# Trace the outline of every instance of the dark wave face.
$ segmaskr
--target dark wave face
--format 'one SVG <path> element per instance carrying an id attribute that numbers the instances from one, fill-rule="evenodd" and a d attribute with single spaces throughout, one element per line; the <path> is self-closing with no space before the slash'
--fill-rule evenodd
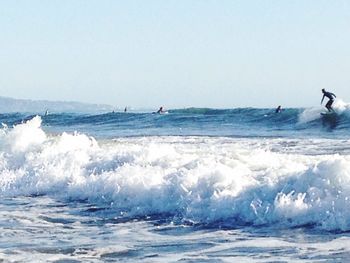
<path id="1" fill-rule="evenodd" d="M 94 115 L 68 113 L 50 114 L 42 117 L 44 129 L 52 132 L 73 131 L 83 132 L 101 138 L 105 138 L 129 136 L 170 135 L 178 135 L 182 136 L 189 135 L 222 136 L 253 137 L 264 137 L 317 136 L 324 137 L 335 136 L 346 136 L 350 129 L 350 110 L 336 110 L 336 114 L 320 115 L 322 109 L 300 109 L 292 108 L 284 109 L 279 113 L 275 113 L 274 109 L 241 108 L 231 109 L 188 108 L 170 110 L 164 114 L 158 114 L 150 112 L 137 113 L 133 112 L 124 113 L 117 112 Z M 17 113 L 13 114 L 0 114 L 0 121 L 4 124 L 10 126 L 20 123 L 32 118 L 32 114 Z"/>

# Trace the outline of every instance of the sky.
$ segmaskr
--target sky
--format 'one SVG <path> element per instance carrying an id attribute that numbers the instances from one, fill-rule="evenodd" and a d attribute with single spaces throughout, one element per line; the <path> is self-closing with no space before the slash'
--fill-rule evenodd
<path id="1" fill-rule="evenodd" d="M 248 107 L 311 107 L 320 105 L 322 87 L 331 91 L 345 102 L 350 102 L 350 1 L 298 0 L 255 0 L 146 0 L 110 0 L 63 0 L 39 1 L 5 0 L 0 2 L 0 95 L 19 99 L 73 101 L 109 104 L 117 107 L 154 108 L 161 106 L 168 108 L 199 107 L 225 108 Z"/>

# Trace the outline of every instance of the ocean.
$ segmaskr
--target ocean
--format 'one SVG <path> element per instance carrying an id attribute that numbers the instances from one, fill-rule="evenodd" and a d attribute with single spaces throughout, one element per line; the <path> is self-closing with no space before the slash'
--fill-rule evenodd
<path id="1" fill-rule="evenodd" d="M 54 113 L 42 116 L 30 113 L 18 113 L 0 114 L 1 129 L 0 134 L 0 261 L 7 262 L 237 262 L 345 262 L 350 260 L 350 106 L 339 102 L 335 107 L 336 114 L 321 117 L 322 108 L 287 108 L 278 113 L 271 109 L 244 108 L 228 109 L 193 108 L 168 110 L 167 114 L 154 114 L 150 112 L 115 112 L 94 114 L 80 113 Z"/>

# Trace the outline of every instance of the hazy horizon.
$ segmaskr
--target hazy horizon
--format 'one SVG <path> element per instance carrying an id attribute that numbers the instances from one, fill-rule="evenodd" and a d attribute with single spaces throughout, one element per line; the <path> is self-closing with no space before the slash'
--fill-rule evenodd
<path id="1" fill-rule="evenodd" d="M 97 106 L 106 107 L 104 111 L 124 111 L 125 107 L 130 111 L 140 111 L 145 110 L 150 111 L 154 111 L 160 109 L 157 106 L 153 107 L 135 107 L 131 105 L 123 106 L 114 105 L 101 103 L 94 103 L 78 101 L 58 100 L 50 100 L 42 99 L 38 100 L 32 99 L 22 99 L 10 97 L 0 96 L 0 111 L 5 105 L 1 105 L 2 101 L 5 100 L 16 102 L 22 102 L 27 104 L 33 103 L 34 106 L 38 102 L 42 103 L 55 104 L 79 104 L 89 106 L 94 106 L 99 107 Z M 250 106 L 244 107 L 190 107 L 192 106 L 186 107 L 173 107 L 171 108 L 163 106 L 164 110 L 188 109 L 193 108 L 206 108 L 222 110 L 229 109 L 249 108 L 256 109 L 275 109 L 275 106 L 269 107 L 252 107 Z M 290 108 L 291 109 L 304 109 L 310 107 L 282 107 L 282 109 Z M 48 110 L 47 108 L 43 107 L 42 108 L 43 111 Z M 54 110 L 54 108 L 51 108 L 50 111 Z M 314 106 L 319 108 L 319 105 Z"/>

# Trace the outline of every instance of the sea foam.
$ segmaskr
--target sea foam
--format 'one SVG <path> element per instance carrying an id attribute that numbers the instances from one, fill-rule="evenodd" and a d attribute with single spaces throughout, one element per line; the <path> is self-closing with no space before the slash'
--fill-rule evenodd
<path id="1" fill-rule="evenodd" d="M 104 208 L 118 216 L 129 218 L 137 216 L 164 215 L 180 222 L 234 226 L 239 225 L 261 225 L 286 227 L 308 225 L 327 230 L 350 230 L 350 156 L 345 154 L 309 154 L 298 151 L 286 151 L 286 145 L 273 139 L 252 139 L 242 138 L 174 136 L 122 138 L 111 140 L 98 141 L 84 134 L 76 133 L 48 134 L 42 129 L 40 116 L 28 121 L 10 128 L 3 127 L 0 134 L 0 194 L 5 197 L 46 195 L 59 200 L 84 201 Z M 304 147 L 304 141 L 295 139 L 292 143 Z M 331 145 L 332 140 L 322 141 Z M 350 143 L 343 140 L 342 145 Z"/>
<path id="2" fill-rule="evenodd" d="M 326 108 L 322 106 L 318 107 L 305 108 L 299 116 L 299 123 L 303 124 L 322 118 L 321 113 L 327 112 Z M 333 104 L 332 107 L 334 111 L 337 115 L 344 115 L 348 117 L 350 116 L 350 104 L 345 102 L 341 99 L 336 99 Z"/>

